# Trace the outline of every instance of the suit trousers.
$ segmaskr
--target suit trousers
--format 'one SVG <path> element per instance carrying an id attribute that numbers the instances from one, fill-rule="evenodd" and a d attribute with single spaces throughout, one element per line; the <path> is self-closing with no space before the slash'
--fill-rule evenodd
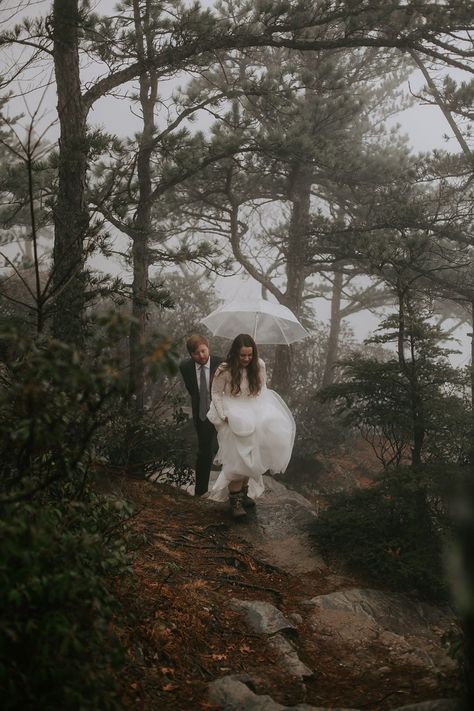
<path id="1" fill-rule="evenodd" d="M 196 465 L 195 488 L 195 496 L 200 496 L 204 494 L 208 491 L 208 487 L 211 467 L 217 448 L 217 439 L 215 427 L 207 419 L 203 421 L 196 419 L 195 424 L 198 441 L 198 451 Z"/>

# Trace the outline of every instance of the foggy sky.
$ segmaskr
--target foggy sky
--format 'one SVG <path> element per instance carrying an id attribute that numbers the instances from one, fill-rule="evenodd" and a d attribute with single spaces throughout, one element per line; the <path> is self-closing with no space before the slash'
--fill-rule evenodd
<path id="1" fill-rule="evenodd" d="M 389 125 L 400 124 L 402 133 L 408 137 L 409 144 L 414 152 L 427 152 L 437 148 L 457 152 L 459 148 L 444 117 L 438 107 L 417 104 L 389 120 Z M 141 129 L 140 119 L 133 114 L 129 100 L 108 96 L 97 101 L 89 115 L 89 125 L 101 127 L 120 136 L 129 136 Z M 44 63 L 42 72 L 29 72 L 27 79 L 18 83 L 18 96 L 9 103 L 9 114 L 34 112 L 41 93 L 33 89 L 41 85 L 40 76 L 47 81 L 52 67 Z M 18 23 L 21 17 L 47 13 L 52 4 L 46 0 L 5 0 L 0 5 L 0 22 L 8 26 Z M 218 290 L 225 300 L 236 298 L 244 287 L 247 294 L 260 294 L 260 286 L 249 277 L 242 279 L 236 276 L 217 279 Z M 377 325 L 378 319 L 368 312 L 352 318 L 350 322 L 358 340 L 362 340 Z M 53 86 L 46 92 L 41 111 L 41 123 L 45 125 L 55 118 L 56 95 Z M 104 259 L 96 259 L 93 266 L 114 274 L 126 276 L 121 265 Z M 83 64 L 83 80 L 92 82 L 98 73 L 104 74 L 106 70 L 88 61 Z M 469 359 L 469 346 L 465 328 L 459 335 L 462 340 L 462 355 L 453 357 L 453 362 L 458 365 L 467 363 Z M 161 82 L 161 97 L 170 102 L 173 89 L 184 82 L 184 78 Z M 406 91 L 418 91 L 423 85 L 421 74 L 417 69 L 406 79 Z M 91 3 L 93 9 L 102 14 L 112 13 L 116 4 L 114 0 L 97 0 Z M 329 313 L 329 303 L 319 298 L 314 304 L 318 319 L 327 320 Z M 202 129 L 211 124 L 211 118 L 203 112 L 197 124 Z M 57 137 L 57 126 L 53 126 L 48 133 L 48 140 L 55 141 Z M 120 90 L 121 95 L 131 90 L 135 85 L 131 84 Z M 212 6 L 212 2 L 204 0 L 202 6 Z M 460 78 L 461 72 L 455 72 L 455 78 Z M 22 99 L 21 93 L 26 91 L 27 97 Z"/>

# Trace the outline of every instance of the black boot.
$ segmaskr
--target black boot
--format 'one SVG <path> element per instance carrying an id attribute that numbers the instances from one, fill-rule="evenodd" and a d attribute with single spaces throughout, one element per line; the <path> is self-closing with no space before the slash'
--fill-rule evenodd
<path id="1" fill-rule="evenodd" d="M 243 495 L 243 500 L 242 504 L 245 509 L 247 509 L 254 508 L 256 505 L 254 500 L 248 496 L 248 484 L 242 486 L 241 492 Z"/>
<path id="2" fill-rule="evenodd" d="M 243 495 L 242 490 L 238 492 L 230 493 L 229 496 L 229 500 L 232 518 L 237 520 L 242 518 L 246 516 L 246 512 L 243 506 Z"/>

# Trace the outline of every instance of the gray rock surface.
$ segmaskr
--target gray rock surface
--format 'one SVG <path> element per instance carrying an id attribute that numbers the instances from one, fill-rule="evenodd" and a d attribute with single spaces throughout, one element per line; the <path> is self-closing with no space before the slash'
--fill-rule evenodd
<path id="1" fill-rule="evenodd" d="M 403 594 L 384 592 L 378 590 L 354 588 L 312 598 L 310 602 L 321 609 L 345 610 L 356 615 L 364 615 L 372 619 L 379 625 L 397 634 L 411 633 L 415 629 L 425 629 L 432 626 L 445 627 L 453 621 L 453 616 L 437 607 L 425 603 L 414 601 Z"/>
<path id="2" fill-rule="evenodd" d="M 427 604 L 413 601 L 404 595 L 368 589 L 354 588 L 316 597 L 307 602 L 309 613 L 308 620 L 315 631 L 360 649 L 368 650 L 375 641 L 386 649 L 389 658 L 411 665 L 415 668 L 423 668 L 434 672 L 454 669 L 455 663 L 449 656 L 442 642 L 445 633 L 455 628 L 455 617 L 446 610 Z M 370 665 L 370 654 L 366 654 L 366 664 Z"/>
<path id="3" fill-rule="evenodd" d="M 220 706 L 221 711 L 324 711 L 319 707 L 315 707 L 304 704 L 299 704 L 295 706 L 285 706 L 275 702 L 269 695 L 260 695 L 256 694 L 245 684 L 241 682 L 238 678 L 231 676 L 227 676 L 216 680 L 209 684 L 209 698 L 211 702 Z M 349 709 L 333 709 L 330 711 L 356 711 Z"/>
<path id="4" fill-rule="evenodd" d="M 314 542 L 310 538 L 308 530 L 316 515 L 311 504 L 305 497 L 291 490 L 270 476 L 264 476 L 265 492 L 257 501 L 255 512 L 248 516 L 248 520 L 240 527 L 240 534 L 257 548 L 262 559 L 290 573 L 297 574 L 326 569 L 326 565 L 316 549 Z"/>
<path id="5" fill-rule="evenodd" d="M 250 601 L 233 598 L 229 605 L 231 609 L 239 611 L 243 613 L 249 626 L 258 634 L 271 635 L 284 630 L 291 631 L 296 631 L 295 625 L 286 618 L 280 610 L 270 603 L 263 601 L 250 600 Z"/>
<path id="6" fill-rule="evenodd" d="M 269 638 L 268 642 L 272 647 L 278 651 L 281 656 L 281 664 L 289 674 L 301 680 L 312 678 L 314 675 L 312 670 L 300 660 L 296 649 L 293 643 L 281 634 L 276 634 Z"/>
<path id="7" fill-rule="evenodd" d="M 394 711 L 458 711 L 459 705 L 459 701 L 454 699 L 440 699 L 438 700 L 432 700 L 404 706 L 392 710 Z"/>
<path id="8" fill-rule="evenodd" d="M 245 521 L 239 524 L 239 535 L 252 544 L 259 558 L 295 576 L 314 578 L 314 572 L 321 572 L 337 591 L 301 602 L 301 608 L 288 619 L 273 605 L 264 601 L 232 599 L 231 606 L 243 614 L 253 632 L 266 637 L 266 642 L 278 650 L 283 668 L 302 681 L 314 673 L 299 659 L 296 648 L 297 626 L 307 622 L 305 648 L 315 650 L 328 644 L 340 661 L 341 675 L 349 673 L 359 676 L 366 674 L 380 678 L 381 686 L 394 669 L 406 664 L 407 673 L 419 673 L 435 697 L 440 678 L 457 666 L 448 655 L 442 638 L 446 632 L 456 630 L 456 617 L 447 609 L 414 601 L 405 595 L 360 588 L 340 589 L 345 581 L 337 575 L 330 575 L 309 534 L 309 530 L 316 514 L 308 500 L 270 477 L 265 477 L 266 492 L 257 502 L 256 510 L 250 513 Z M 209 684 L 210 699 L 223 711 L 325 711 L 305 704 L 284 706 L 274 701 L 271 696 L 256 694 L 252 682 L 239 676 L 227 676 Z M 440 699 L 401 707 L 395 711 L 458 711 L 455 700 Z"/>
<path id="9" fill-rule="evenodd" d="M 270 646 L 279 652 L 282 665 L 288 673 L 302 680 L 313 676 L 312 670 L 300 660 L 295 645 L 283 635 L 295 635 L 297 631 L 295 625 L 286 618 L 278 608 L 265 601 L 247 601 L 233 598 L 229 604 L 229 608 L 243 613 L 247 623 L 254 632 L 265 635 Z"/>
<path id="10" fill-rule="evenodd" d="M 268 695 L 259 695 L 254 692 L 236 676 L 225 676 L 209 684 L 209 698 L 211 702 L 219 705 L 221 711 L 358 711 L 354 709 L 348 709 L 320 707 L 316 707 L 305 704 L 300 704 L 293 706 L 285 706 L 276 702 Z M 392 711 L 457 711 L 457 701 L 448 699 L 439 699 L 396 708 Z"/>

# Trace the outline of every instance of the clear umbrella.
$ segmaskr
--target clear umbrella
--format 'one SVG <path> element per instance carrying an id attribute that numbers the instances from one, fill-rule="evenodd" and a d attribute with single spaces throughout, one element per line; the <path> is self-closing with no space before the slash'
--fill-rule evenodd
<path id="1" fill-rule="evenodd" d="M 222 305 L 203 319 L 202 323 L 210 330 L 213 335 L 232 339 L 240 333 L 249 333 L 258 344 L 284 344 L 288 345 L 304 338 L 309 335 L 297 319 L 290 309 L 278 303 L 271 302 L 259 297 L 258 299 L 236 300 Z"/>

